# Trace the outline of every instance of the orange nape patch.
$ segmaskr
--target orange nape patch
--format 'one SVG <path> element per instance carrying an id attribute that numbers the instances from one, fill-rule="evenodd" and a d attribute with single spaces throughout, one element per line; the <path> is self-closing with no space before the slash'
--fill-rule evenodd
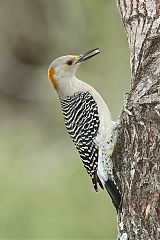
<path id="1" fill-rule="evenodd" d="M 50 68 L 49 66 L 48 73 L 48 78 L 50 82 L 51 82 L 57 92 L 58 88 L 58 87 L 56 82 L 54 78 L 55 72 L 54 68 L 51 66 Z"/>

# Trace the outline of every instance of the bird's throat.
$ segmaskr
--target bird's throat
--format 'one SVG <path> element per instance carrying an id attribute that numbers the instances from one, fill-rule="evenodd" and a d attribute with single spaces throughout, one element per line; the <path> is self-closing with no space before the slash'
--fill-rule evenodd
<path id="1" fill-rule="evenodd" d="M 55 73 L 55 71 L 53 67 L 51 67 L 53 66 L 49 67 L 48 72 L 48 78 L 51 83 L 56 91 L 58 90 L 58 87 L 54 77 Z"/>

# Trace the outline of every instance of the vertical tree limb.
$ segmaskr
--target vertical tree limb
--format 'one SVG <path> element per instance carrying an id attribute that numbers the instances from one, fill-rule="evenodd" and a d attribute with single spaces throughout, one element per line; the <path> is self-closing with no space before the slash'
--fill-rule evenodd
<path id="1" fill-rule="evenodd" d="M 160 0 L 117 0 L 117 3 L 125 30 L 127 34 L 130 52 L 131 74 L 131 90 L 126 99 L 126 103 L 120 118 L 120 126 L 118 132 L 117 144 L 113 156 L 114 162 L 115 176 L 117 183 L 122 192 L 123 197 L 122 202 L 122 209 L 118 216 L 118 223 L 119 235 L 118 239 L 123 240 L 139 240 L 143 239 L 147 240 L 151 239 L 156 240 L 160 239 Z"/>

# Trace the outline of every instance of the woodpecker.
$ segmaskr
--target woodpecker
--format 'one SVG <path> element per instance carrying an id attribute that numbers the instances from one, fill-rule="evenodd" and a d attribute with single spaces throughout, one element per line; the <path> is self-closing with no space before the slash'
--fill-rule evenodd
<path id="1" fill-rule="evenodd" d="M 95 191 L 98 191 L 98 184 L 102 189 L 106 188 L 117 211 L 119 209 L 121 198 L 118 188 L 116 187 L 112 171 L 112 161 L 111 157 L 114 147 L 114 127 L 115 125 L 111 118 L 111 115 L 109 109 L 100 95 L 95 89 L 86 83 L 76 78 L 75 73 L 80 64 L 100 53 L 100 49 L 96 48 L 83 53 L 79 55 L 70 55 L 59 57 L 52 62 L 48 70 L 48 78 L 56 91 L 58 93 L 66 127 L 69 134 L 77 150 L 88 173 L 92 180 Z"/>

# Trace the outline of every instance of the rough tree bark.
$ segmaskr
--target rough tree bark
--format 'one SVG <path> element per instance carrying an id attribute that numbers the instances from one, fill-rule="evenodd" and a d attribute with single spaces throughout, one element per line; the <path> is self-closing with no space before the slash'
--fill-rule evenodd
<path id="1" fill-rule="evenodd" d="M 118 228 L 119 232 L 118 239 L 123 240 L 143 240 L 156 240 L 160 239 L 160 153 L 160 0 L 116 0 L 122 20 L 127 36 L 130 51 L 131 73 L 131 90 L 126 97 L 126 103 L 120 118 L 120 125 L 118 131 L 118 136 L 115 150 L 113 154 L 116 181 L 122 193 L 122 209 L 118 214 Z"/>

